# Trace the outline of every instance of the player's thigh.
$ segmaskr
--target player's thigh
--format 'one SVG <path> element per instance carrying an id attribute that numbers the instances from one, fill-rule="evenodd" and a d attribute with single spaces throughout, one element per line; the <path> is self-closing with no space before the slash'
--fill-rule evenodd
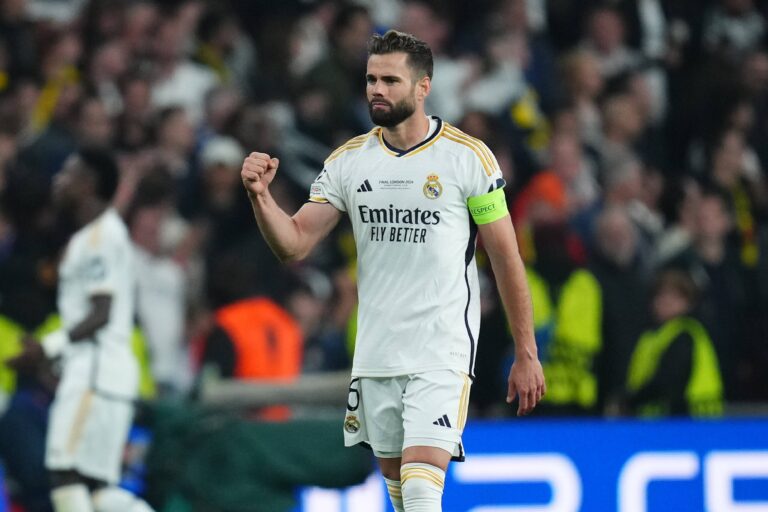
<path id="1" fill-rule="evenodd" d="M 403 396 L 404 450 L 413 447 L 427 447 L 438 448 L 448 452 L 455 457 L 463 457 L 463 449 L 461 445 L 461 436 L 466 422 L 471 383 L 469 377 L 461 372 L 450 370 L 438 370 L 411 375 Z"/>
<path id="2" fill-rule="evenodd" d="M 46 464 L 50 470 L 74 470 L 86 477 L 111 483 L 118 482 L 123 451 L 133 417 L 133 403 L 126 401 L 102 396 L 88 391 L 79 398 L 62 399 L 58 409 L 54 408 L 49 431 Z"/>
<path id="3" fill-rule="evenodd" d="M 345 445 L 350 446 L 360 443 L 367 443 L 373 450 L 375 455 L 380 458 L 399 458 L 401 454 L 403 438 L 402 394 L 408 378 L 402 375 L 401 377 L 374 378 L 354 378 L 350 385 L 344 425 Z"/>

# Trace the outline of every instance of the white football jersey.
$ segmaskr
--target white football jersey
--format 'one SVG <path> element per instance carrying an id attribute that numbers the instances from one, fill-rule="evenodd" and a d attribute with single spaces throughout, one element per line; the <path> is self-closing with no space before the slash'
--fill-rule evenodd
<path id="1" fill-rule="evenodd" d="M 467 199 L 505 186 L 497 162 L 485 144 L 435 117 L 430 117 L 430 132 L 425 140 L 407 151 L 400 151 L 388 145 L 379 126 L 368 133 L 352 139 L 332 153 L 310 191 L 310 201 L 330 204 L 349 215 L 356 240 L 359 309 L 357 334 L 352 376 L 385 377 L 433 370 L 452 369 L 473 375 L 480 320 L 480 299 L 475 253 L 477 227 L 469 213 Z"/>
<path id="2" fill-rule="evenodd" d="M 106 294 L 112 297 L 111 309 L 108 323 L 96 332 L 92 340 L 84 340 L 72 343 L 63 354 L 63 373 L 59 391 L 88 388 L 104 394 L 130 399 L 135 398 L 138 388 L 138 368 L 130 344 L 133 326 L 135 302 L 134 250 L 126 227 L 119 215 L 114 209 L 110 208 L 96 219 L 76 232 L 69 242 L 59 268 L 58 308 L 64 328 L 69 331 L 86 317 L 91 310 L 91 299 L 93 295 Z"/>

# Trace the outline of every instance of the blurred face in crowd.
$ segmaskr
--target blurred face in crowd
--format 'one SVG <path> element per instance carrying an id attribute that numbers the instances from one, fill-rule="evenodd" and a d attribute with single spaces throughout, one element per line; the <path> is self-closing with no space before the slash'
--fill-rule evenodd
<path id="1" fill-rule="evenodd" d="M 699 239 L 706 240 L 723 240 L 731 228 L 731 219 L 722 198 L 714 195 L 707 195 L 702 198 L 699 205 L 696 217 L 697 230 Z"/>
<path id="2" fill-rule="evenodd" d="M 598 61 L 593 56 L 585 54 L 577 63 L 576 76 L 576 88 L 589 97 L 595 97 L 602 91 L 604 84 Z"/>
<path id="3" fill-rule="evenodd" d="M 552 139 L 550 147 L 550 162 L 552 170 L 556 173 L 567 183 L 571 182 L 578 177 L 581 171 L 581 150 L 579 142 L 574 136 L 566 135 L 560 135 Z"/>
<path id="4" fill-rule="evenodd" d="M 606 131 L 610 136 L 617 137 L 623 140 L 632 140 L 641 134 L 644 127 L 644 122 L 638 106 L 631 96 L 625 95 L 621 95 L 608 100 L 605 107 L 605 127 Z"/>
<path id="5" fill-rule="evenodd" d="M 137 118 L 141 117 L 149 111 L 151 107 L 151 91 L 149 82 L 141 78 L 134 78 L 125 83 L 123 94 L 124 112 L 128 117 Z"/>
<path id="6" fill-rule="evenodd" d="M 635 229 L 626 213 L 619 209 L 612 209 L 605 212 L 598 218 L 596 235 L 597 245 L 602 255 L 615 264 L 621 267 L 627 267 L 633 262 L 637 247 L 637 237 Z"/>
<path id="7" fill-rule="evenodd" d="M 652 308 L 652 312 L 655 320 L 659 323 L 663 323 L 674 318 L 685 314 L 689 312 L 692 306 L 690 302 L 683 293 L 674 286 L 670 285 L 661 285 L 653 297 Z"/>
<path id="8" fill-rule="evenodd" d="M 147 206 L 140 208 L 134 213 L 130 227 L 131 237 L 134 242 L 148 252 L 156 255 L 161 253 L 161 226 L 167 214 L 166 208 L 161 205 L 156 206 Z"/>
<path id="9" fill-rule="evenodd" d="M 360 55 L 365 55 L 365 51 L 367 47 L 368 41 L 373 31 L 373 25 L 369 16 L 365 12 L 360 12 L 353 16 L 346 27 L 337 35 L 336 44 L 343 54 L 349 58 L 357 59 Z"/>
<path id="10" fill-rule="evenodd" d="M 114 131 L 112 121 L 103 103 L 97 99 L 93 98 L 87 100 L 81 108 L 78 123 L 78 136 L 81 143 L 90 146 L 105 146 L 109 145 L 112 139 Z"/>
<path id="11" fill-rule="evenodd" d="M 753 94 L 760 94 L 766 89 L 768 89 L 768 54 L 764 52 L 757 52 L 748 57 L 743 66 L 742 72 L 743 76 L 742 80 L 747 90 Z"/>
<path id="12" fill-rule="evenodd" d="M 173 20 L 164 20 L 160 25 L 155 36 L 153 49 L 155 57 L 160 61 L 165 63 L 174 62 L 180 59 L 183 55 L 184 35 L 181 24 Z"/>
<path id="13" fill-rule="evenodd" d="M 611 10 L 603 9 L 594 13 L 590 22 L 590 28 L 589 32 L 591 40 L 600 52 L 607 53 L 614 51 L 623 45 L 624 33 L 623 22 L 617 13 Z"/>
<path id="14" fill-rule="evenodd" d="M 566 85 L 574 99 L 595 99 L 603 89 L 603 79 L 601 74 L 599 62 L 592 54 L 584 51 L 577 51 L 571 53 L 564 58 L 562 62 L 562 69 L 566 81 Z"/>
<path id="15" fill-rule="evenodd" d="M 430 90 L 430 79 L 425 76 L 418 79 L 414 76 L 414 71 L 408 63 L 408 54 L 400 52 L 380 55 L 371 55 L 368 60 L 366 79 L 367 83 L 367 97 L 369 104 L 369 113 L 374 124 L 390 128 L 396 126 L 410 117 L 420 105 L 423 110 L 423 103 Z"/>
<path id="16" fill-rule="evenodd" d="M 726 187 L 731 187 L 735 185 L 740 177 L 743 169 L 744 155 L 744 143 L 743 136 L 738 132 L 733 130 L 724 135 L 713 157 L 713 175 L 717 182 Z"/>
<path id="17" fill-rule="evenodd" d="M 129 56 L 124 45 L 119 40 L 113 40 L 103 45 L 96 51 L 91 68 L 93 73 L 97 75 L 97 78 L 116 79 L 122 75 L 126 71 L 129 60 Z"/>
<path id="18" fill-rule="evenodd" d="M 221 206 L 227 206 L 239 190 L 240 180 L 239 167 L 232 166 L 225 163 L 217 163 L 208 164 L 204 169 L 203 176 L 206 187 L 206 193 L 210 201 Z"/>
<path id="19" fill-rule="evenodd" d="M 161 146 L 186 153 L 192 150 L 194 143 L 194 129 L 183 109 L 177 109 L 166 118 L 159 130 L 158 138 Z"/>
<path id="20" fill-rule="evenodd" d="M 401 12 L 398 26 L 404 32 L 412 34 L 424 42 L 432 49 L 433 53 L 438 54 L 443 47 L 449 34 L 447 25 L 443 19 L 437 16 L 432 8 L 425 3 L 419 2 L 408 2 L 404 6 Z"/>
<path id="21" fill-rule="evenodd" d="M 149 34 L 157 22 L 157 8 L 151 2 L 144 1 L 129 4 L 124 15 L 122 38 L 126 43 L 131 51 L 140 53 L 147 48 L 147 44 L 151 39 Z"/>

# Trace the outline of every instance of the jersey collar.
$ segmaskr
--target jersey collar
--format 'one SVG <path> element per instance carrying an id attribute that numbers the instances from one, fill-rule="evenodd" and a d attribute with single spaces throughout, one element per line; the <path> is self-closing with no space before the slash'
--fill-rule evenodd
<path id="1" fill-rule="evenodd" d="M 419 152 L 431 145 L 442 135 L 444 124 L 440 118 L 436 116 L 431 116 L 437 123 L 435 130 L 426 139 L 406 150 L 402 150 L 390 145 L 383 137 L 383 128 L 378 128 L 378 140 L 383 150 L 392 156 L 399 157 L 409 156 Z"/>

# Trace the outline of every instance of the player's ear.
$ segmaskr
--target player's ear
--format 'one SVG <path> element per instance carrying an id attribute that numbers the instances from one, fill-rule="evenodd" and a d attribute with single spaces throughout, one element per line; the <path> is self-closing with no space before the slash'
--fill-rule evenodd
<path id="1" fill-rule="evenodd" d="M 417 97 L 423 101 L 429 94 L 431 90 L 431 79 L 425 74 L 417 83 Z"/>

